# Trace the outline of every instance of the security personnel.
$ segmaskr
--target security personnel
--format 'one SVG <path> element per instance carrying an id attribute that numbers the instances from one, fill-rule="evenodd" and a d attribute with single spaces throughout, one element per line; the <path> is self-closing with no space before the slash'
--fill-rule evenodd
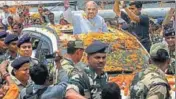
<path id="1" fill-rule="evenodd" d="M 88 63 L 88 68 L 83 71 L 85 72 L 80 72 L 77 74 L 76 74 L 70 78 L 68 88 L 67 86 L 66 98 L 70 97 L 77 94 L 78 97 L 82 99 L 82 98 L 86 97 L 86 99 L 101 99 L 101 95 L 102 87 L 107 83 L 108 79 L 108 75 L 103 70 L 104 67 L 106 62 L 106 50 L 108 46 L 108 45 L 99 41 L 94 41 L 93 43 L 86 48 L 85 52 L 86 52 L 88 56 L 87 55 Z M 82 95 L 79 95 L 80 94 Z"/>
<path id="2" fill-rule="evenodd" d="M 5 54 L 7 48 L 5 44 L 4 45 L 4 40 L 8 33 L 4 31 L 1 31 L 0 34 L 0 63 L 4 60 L 5 60 L 4 54 Z"/>
<path id="3" fill-rule="evenodd" d="M 11 64 L 13 61 L 17 56 L 17 48 L 18 36 L 14 34 L 8 34 L 5 39 L 4 42 L 8 48 L 8 49 L 5 54 L 4 56 L 6 57 L 4 59 L 9 61 L 8 68 L 9 69 L 7 69 L 10 73 L 12 70 Z"/>
<path id="4" fill-rule="evenodd" d="M 21 56 L 31 57 L 32 53 L 32 45 L 31 38 L 27 35 L 23 35 L 18 41 L 17 45 L 19 54 Z"/>
<path id="5" fill-rule="evenodd" d="M 36 55 L 35 54 L 35 49 L 33 52 L 31 37 L 27 34 L 23 35 L 22 35 L 20 39 L 19 39 L 17 44 L 18 50 L 19 57 L 20 56 L 29 57 L 31 57 L 31 63 L 35 64 L 36 63 L 41 62 L 46 65 L 48 65 L 47 62 L 47 60 L 43 60 L 46 58 L 42 57 L 39 57 L 42 59 L 36 59 L 35 56 L 33 58 L 32 54 Z M 50 78 L 52 80 L 53 80 L 53 76 L 51 72 L 53 66 L 51 66 L 49 65 L 48 67 L 50 75 L 49 79 Z M 41 54 L 40 52 L 39 54 Z M 31 66 L 33 66 L 32 64 Z"/>
<path id="6" fill-rule="evenodd" d="M 4 41 L 4 42 L 8 48 L 8 49 L 5 55 L 6 57 L 6 59 L 10 60 L 10 61 L 15 59 L 17 56 L 17 48 L 18 36 L 14 34 L 11 34 L 7 35 Z"/>
<path id="7" fill-rule="evenodd" d="M 176 56 L 175 47 L 175 39 L 176 41 L 175 35 L 175 31 L 173 27 L 171 26 L 167 26 L 169 27 L 165 27 L 164 33 L 164 37 L 168 45 L 169 49 L 169 53 L 171 57 L 171 64 L 169 66 L 167 73 L 170 74 L 175 74 L 175 54 Z"/>
<path id="8" fill-rule="evenodd" d="M 69 41 L 67 45 L 67 54 L 61 61 L 61 65 L 62 69 L 66 72 L 66 75 L 68 75 L 68 79 L 69 78 L 78 72 L 83 70 L 85 66 L 84 64 L 79 63 L 83 55 L 84 49 L 83 41 L 79 40 L 74 40 L 76 41 Z M 58 70 L 60 71 L 62 71 L 58 69 L 56 65 L 55 67 L 57 68 L 53 70 L 55 70 L 54 80 L 57 80 L 53 82 L 58 83 L 59 81 L 58 79 L 60 75 L 57 74 L 59 74 Z"/>
<path id="9" fill-rule="evenodd" d="M 67 45 L 67 56 L 62 60 L 61 61 L 61 65 L 64 70 L 66 70 L 69 77 L 72 75 L 74 75 L 74 71 L 75 71 L 79 70 L 78 71 L 84 68 L 85 67 L 79 67 L 75 65 L 78 63 L 79 63 L 83 55 L 84 49 L 83 41 L 79 40 L 75 40 L 77 41 L 69 41 Z"/>
<path id="10" fill-rule="evenodd" d="M 150 62 L 153 64 L 151 64 L 144 70 L 136 74 L 134 78 L 130 87 L 130 99 L 170 99 L 170 93 L 169 95 L 170 87 L 167 80 L 165 76 L 165 72 L 167 69 L 170 62 L 170 58 L 168 46 L 165 44 L 161 42 L 162 43 L 156 43 L 151 46 L 150 53 Z"/>
<path id="11" fill-rule="evenodd" d="M 29 57 L 19 57 L 17 58 L 13 61 L 11 65 L 13 69 L 11 73 L 11 76 L 14 81 L 18 86 L 20 90 L 26 87 L 29 83 L 29 71 L 31 58 Z"/>

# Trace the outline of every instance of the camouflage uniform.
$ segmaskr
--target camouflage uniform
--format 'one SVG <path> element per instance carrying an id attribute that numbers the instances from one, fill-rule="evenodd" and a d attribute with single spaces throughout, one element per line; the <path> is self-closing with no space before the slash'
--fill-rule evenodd
<path id="1" fill-rule="evenodd" d="M 67 58 L 64 58 L 61 62 L 61 64 L 62 68 L 66 71 L 69 78 L 75 74 L 80 71 L 83 71 L 85 67 L 84 64 L 74 64 L 72 60 Z"/>
<path id="2" fill-rule="evenodd" d="M 167 74 L 175 74 L 175 56 L 176 52 L 174 51 L 170 51 L 171 62 L 168 68 Z"/>
<path id="3" fill-rule="evenodd" d="M 135 75 L 135 76 L 132 82 L 130 89 L 130 96 L 131 98 L 129 99 L 170 99 L 170 95 L 169 93 L 170 87 L 163 71 L 156 66 L 154 65 L 148 65 L 150 66 L 146 69 L 142 71 Z"/>
<path id="4" fill-rule="evenodd" d="M 89 68 L 88 68 L 83 71 L 85 72 L 80 72 L 71 77 L 69 81 L 69 85 L 68 85 L 67 89 L 73 89 L 80 93 L 80 94 L 84 96 L 88 99 L 101 99 L 101 95 L 102 87 L 106 84 L 108 80 L 108 76 L 107 73 L 103 73 L 101 76 L 97 75 L 95 71 L 93 69 Z"/>
<path id="5" fill-rule="evenodd" d="M 62 67 L 59 71 L 57 68 L 53 68 L 50 76 L 54 77 L 53 78 L 54 84 L 56 84 L 60 82 L 62 78 L 63 79 L 68 79 L 73 76 L 73 75 L 78 73 L 79 71 L 83 71 L 84 66 L 82 63 L 81 65 L 77 64 L 75 65 L 72 60 L 64 58 L 65 59 L 61 60 L 61 65 Z"/>

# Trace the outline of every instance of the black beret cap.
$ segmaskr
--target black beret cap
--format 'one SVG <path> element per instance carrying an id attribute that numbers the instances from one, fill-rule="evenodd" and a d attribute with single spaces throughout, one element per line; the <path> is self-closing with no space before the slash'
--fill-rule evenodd
<path id="1" fill-rule="evenodd" d="M 105 53 L 106 49 L 108 46 L 109 45 L 100 41 L 95 41 L 87 47 L 85 51 L 87 54 L 91 54 L 99 52 L 103 53 L 101 52 Z"/>
<path id="2" fill-rule="evenodd" d="M 4 43 L 8 45 L 9 44 L 13 41 L 17 41 L 18 40 L 18 36 L 14 34 L 8 34 L 5 39 L 4 42 Z"/>
<path id="3" fill-rule="evenodd" d="M 165 29 L 164 32 L 164 36 L 175 36 L 175 32 L 174 28 L 167 28 L 169 29 Z"/>
<path id="4" fill-rule="evenodd" d="M 18 70 L 23 64 L 28 63 L 30 62 L 31 58 L 29 57 L 20 57 L 16 58 L 12 63 L 11 66 L 14 68 Z"/>
<path id="5" fill-rule="evenodd" d="M 21 37 L 18 41 L 17 46 L 19 47 L 24 43 L 31 43 L 31 38 L 27 35 L 25 35 Z"/>
<path id="6" fill-rule="evenodd" d="M 8 33 L 4 31 L 1 31 L 0 34 L 0 38 L 5 38 L 6 37 Z"/>

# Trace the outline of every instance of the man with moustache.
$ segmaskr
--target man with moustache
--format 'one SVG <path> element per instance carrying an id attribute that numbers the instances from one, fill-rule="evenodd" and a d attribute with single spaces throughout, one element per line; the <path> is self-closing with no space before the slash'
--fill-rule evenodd
<path id="1" fill-rule="evenodd" d="M 87 99 L 101 99 L 102 86 L 103 87 L 107 83 L 108 79 L 108 75 L 103 70 L 104 67 L 106 62 L 106 54 L 107 44 L 103 43 L 99 41 L 94 41 L 92 44 L 87 47 L 85 51 L 88 55 L 87 57 L 88 61 L 88 68 L 83 71 L 85 72 L 80 72 L 76 74 L 71 77 L 68 83 L 70 83 L 69 84 L 66 91 L 66 96 L 64 97 L 69 98 L 74 96 L 72 95 L 77 95 L 77 98 L 82 99 L 86 98 Z"/>

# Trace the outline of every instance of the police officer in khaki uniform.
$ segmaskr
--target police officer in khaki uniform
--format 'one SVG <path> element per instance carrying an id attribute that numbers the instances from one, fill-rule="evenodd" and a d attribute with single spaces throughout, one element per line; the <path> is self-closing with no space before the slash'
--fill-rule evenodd
<path id="1" fill-rule="evenodd" d="M 79 93 L 80 94 L 88 99 L 101 99 L 101 97 L 102 87 L 107 83 L 108 79 L 108 75 L 103 70 L 104 67 L 106 62 L 106 54 L 107 44 L 103 43 L 99 41 L 94 41 L 92 44 L 87 47 L 85 51 L 88 55 L 87 57 L 88 61 L 88 68 L 83 71 L 85 72 L 80 72 L 77 74 L 76 74 L 70 78 L 68 88 L 67 86 L 66 97 L 67 98 L 71 96 Z M 79 96 L 79 99 L 84 99 L 83 97 L 81 98 Z"/>
<path id="2" fill-rule="evenodd" d="M 31 58 L 29 57 L 19 57 L 17 58 L 13 61 L 11 65 L 13 69 L 11 73 L 12 74 L 11 76 L 13 80 L 17 85 L 19 87 L 20 91 L 24 88 L 29 84 L 29 71 Z"/>
<path id="3" fill-rule="evenodd" d="M 28 35 L 24 35 L 20 38 L 19 39 L 17 44 L 19 55 L 20 56 L 31 57 L 32 53 L 32 44 L 31 39 Z"/>
<path id="4" fill-rule="evenodd" d="M 11 64 L 18 55 L 17 52 L 18 54 L 17 49 L 18 36 L 14 34 L 8 34 L 5 39 L 4 42 L 8 48 L 8 49 L 5 54 L 4 56 L 6 57 L 4 59 L 9 61 L 8 68 L 8 72 L 11 72 L 12 70 Z"/>
<path id="5" fill-rule="evenodd" d="M 15 59 L 17 56 L 17 48 L 18 36 L 14 34 L 10 34 L 8 35 L 7 35 L 4 41 L 4 42 L 8 48 L 8 49 L 5 54 L 6 58 L 7 59 L 11 61 Z"/>
<path id="6" fill-rule="evenodd" d="M 166 44 L 162 43 L 156 43 L 151 46 L 150 53 L 151 58 L 150 60 L 152 64 L 149 65 L 148 68 L 136 74 L 134 78 L 130 87 L 130 99 L 170 99 L 170 93 L 169 95 L 170 87 L 167 80 L 165 76 L 165 72 L 167 69 L 170 62 L 170 58 L 168 46 Z"/>

